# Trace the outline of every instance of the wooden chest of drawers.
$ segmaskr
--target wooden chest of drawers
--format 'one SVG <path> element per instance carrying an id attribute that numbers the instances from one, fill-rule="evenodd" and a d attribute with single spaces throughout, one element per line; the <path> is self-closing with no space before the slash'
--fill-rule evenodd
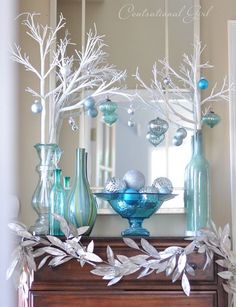
<path id="1" fill-rule="evenodd" d="M 214 263 L 204 271 L 202 269 L 205 262 L 204 255 L 195 253 L 190 256 L 190 263 L 196 271 L 196 276 L 190 277 L 191 291 L 190 297 L 185 296 L 183 292 L 179 281 L 172 283 L 170 279 L 163 274 L 153 274 L 141 279 L 136 280 L 138 273 L 125 278 L 117 284 L 110 287 L 106 286 L 107 282 L 100 277 L 90 273 L 91 267 L 86 264 L 82 269 L 78 261 L 71 261 L 53 269 L 47 266 L 44 267 L 35 273 L 29 286 L 28 301 L 28 306 L 33 307 L 40 307 L 44 306 L 55 307 L 90 307 L 94 306 L 101 307 L 155 307 L 159 306 L 178 307 L 185 307 L 189 306 L 194 307 L 227 307 L 227 296 L 222 287 L 222 281 L 217 274 L 217 267 Z M 121 238 L 94 238 L 95 244 L 95 252 L 106 260 L 106 246 L 110 244 L 115 254 L 131 256 L 138 252 L 126 246 Z M 151 238 L 147 240 L 160 250 L 172 245 L 185 246 L 187 242 L 180 238 Z"/>

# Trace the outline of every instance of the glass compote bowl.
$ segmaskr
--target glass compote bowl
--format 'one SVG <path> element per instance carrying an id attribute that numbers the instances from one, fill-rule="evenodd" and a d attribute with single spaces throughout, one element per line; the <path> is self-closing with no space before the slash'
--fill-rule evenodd
<path id="1" fill-rule="evenodd" d="M 120 193 L 98 192 L 93 194 L 99 198 L 107 201 L 115 211 L 122 217 L 128 219 L 130 227 L 122 232 L 122 236 L 149 236 L 150 234 L 148 230 L 142 227 L 143 220 L 150 217 L 152 215 L 160 208 L 163 202 L 175 198 L 176 194 L 147 193 L 134 193 L 128 192 Z"/>

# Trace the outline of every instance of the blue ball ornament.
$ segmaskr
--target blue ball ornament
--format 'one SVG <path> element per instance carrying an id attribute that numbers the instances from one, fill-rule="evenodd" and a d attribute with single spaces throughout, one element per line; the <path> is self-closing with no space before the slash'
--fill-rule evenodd
<path id="1" fill-rule="evenodd" d="M 93 118 L 97 117 L 98 113 L 97 109 L 94 107 L 89 109 L 88 109 L 87 113 L 89 117 Z"/>
<path id="2" fill-rule="evenodd" d="M 123 200 L 128 204 L 130 205 L 134 205 L 141 197 L 141 193 L 140 195 L 137 190 L 130 188 L 126 190 L 125 191 L 125 192 L 123 196 Z"/>
<path id="3" fill-rule="evenodd" d="M 85 110 L 94 109 L 95 103 L 95 101 L 93 97 L 88 97 L 84 102 L 84 104 Z"/>
<path id="4" fill-rule="evenodd" d="M 209 84 L 207 79 L 203 78 L 201 78 L 198 82 L 198 88 L 201 90 L 207 89 Z"/>

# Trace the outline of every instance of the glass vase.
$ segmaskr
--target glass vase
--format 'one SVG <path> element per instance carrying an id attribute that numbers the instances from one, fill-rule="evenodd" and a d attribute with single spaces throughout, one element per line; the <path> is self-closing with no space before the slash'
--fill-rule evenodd
<path id="1" fill-rule="evenodd" d="M 65 217 L 65 211 L 66 193 L 61 183 L 61 169 L 58 169 L 54 170 L 54 183 L 51 190 L 50 195 L 50 205 L 49 226 L 49 234 L 52 235 L 63 236 L 64 234 L 61 230 L 59 221 L 57 221 L 53 215 L 54 213 L 63 217 Z"/>
<path id="2" fill-rule="evenodd" d="M 53 183 L 53 172 L 60 158 L 62 152 L 57 144 L 35 144 L 35 148 L 39 157 L 40 161 L 36 168 L 39 175 L 39 180 L 33 195 L 32 198 L 32 208 L 37 212 L 38 217 L 34 225 L 29 230 L 37 235 L 45 235 L 49 233 L 49 217 L 50 197 L 50 193 Z"/>
<path id="3" fill-rule="evenodd" d="M 210 202 L 209 179 L 209 165 L 207 161 L 204 156 L 203 149 L 203 145 L 202 134 L 201 130 L 197 130 L 193 137 L 193 154 L 191 159 L 185 170 L 185 184 L 184 199 L 186 211 L 186 217 L 187 221 L 186 230 L 186 236 L 196 236 L 199 229 L 207 226 L 209 220 L 210 210 Z"/>
<path id="4" fill-rule="evenodd" d="M 69 222 L 77 227 L 86 226 L 91 226 L 86 234 L 88 236 L 91 232 L 96 219 L 97 213 L 97 205 L 96 200 L 91 190 L 87 177 L 87 155 L 84 148 L 76 148 L 76 177 L 72 188 L 68 198 L 67 213 L 67 218 Z"/>

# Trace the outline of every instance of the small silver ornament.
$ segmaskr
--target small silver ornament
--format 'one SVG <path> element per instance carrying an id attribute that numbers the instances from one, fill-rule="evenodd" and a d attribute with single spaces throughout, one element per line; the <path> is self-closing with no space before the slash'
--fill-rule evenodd
<path id="1" fill-rule="evenodd" d="M 155 119 L 150 121 L 148 125 L 151 132 L 152 133 L 158 135 L 158 136 L 163 134 L 168 130 L 169 126 L 168 122 L 158 117 Z"/>
<path id="2" fill-rule="evenodd" d="M 125 191 L 127 186 L 126 185 L 125 181 L 121 179 L 116 177 L 113 177 L 107 180 L 105 187 L 105 191 L 111 193 L 120 193 Z"/>
<path id="3" fill-rule="evenodd" d="M 174 146 L 179 146 L 183 143 L 183 139 L 181 138 L 174 137 L 172 142 Z"/>
<path id="4" fill-rule="evenodd" d="M 134 115 L 134 109 L 131 107 L 129 107 L 127 111 L 128 114 L 130 115 Z"/>
<path id="5" fill-rule="evenodd" d="M 141 193 L 158 193 L 159 191 L 156 187 L 152 186 L 145 186 L 138 191 Z"/>
<path id="6" fill-rule="evenodd" d="M 169 77 L 165 77 L 163 80 L 164 85 L 166 85 L 166 86 L 170 84 L 170 82 L 171 82 Z"/>
<path id="7" fill-rule="evenodd" d="M 136 170 L 130 170 L 126 172 L 123 178 L 123 179 L 126 183 L 127 187 L 129 188 L 136 189 L 134 190 L 139 191 L 145 184 L 145 178 L 143 174 L 140 171 Z"/>
<path id="8" fill-rule="evenodd" d="M 66 77 L 70 75 L 71 71 L 71 70 L 69 65 L 64 65 L 64 66 L 60 68 L 60 72 L 62 76 Z"/>
<path id="9" fill-rule="evenodd" d="M 135 121 L 134 121 L 132 119 L 128 120 L 128 123 L 127 123 L 129 127 L 134 127 L 135 125 Z"/>
<path id="10" fill-rule="evenodd" d="M 153 134 L 153 133 L 149 131 L 146 136 L 146 137 L 151 144 L 156 147 L 158 145 L 165 139 L 165 135 L 163 134 L 159 135 Z"/>
<path id="11" fill-rule="evenodd" d="M 186 138 L 187 134 L 187 132 L 185 128 L 181 127 L 182 128 L 178 128 L 175 134 L 176 139 L 177 138 L 181 138 L 182 139 Z"/>
<path id="12" fill-rule="evenodd" d="M 76 132 L 79 128 L 75 123 L 74 126 L 73 124 L 71 128 L 72 130 L 72 131 Z"/>
<path id="13" fill-rule="evenodd" d="M 74 121 L 73 117 L 70 116 L 68 120 L 69 125 L 72 126 L 75 124 L 75 119 Z"/>
<path id="14" fill-rule="evenodd" d="M 168 194 L 172 193 L 173 191 L 173 186 L 171 182 L 168 178 L 164 177 L 159 177 L 155 179 L 152 185 L 154 187 L 158 189 L 159 193 Z"/>
<path id="15" fill-rule="evenodd" d="M 31 109 L 32 113 L 37 114 L 41 113 L 43 108 L 42 109 L 42 104 L 37 100 L 36 99 L 32 105 L 31 104 Z"/>

